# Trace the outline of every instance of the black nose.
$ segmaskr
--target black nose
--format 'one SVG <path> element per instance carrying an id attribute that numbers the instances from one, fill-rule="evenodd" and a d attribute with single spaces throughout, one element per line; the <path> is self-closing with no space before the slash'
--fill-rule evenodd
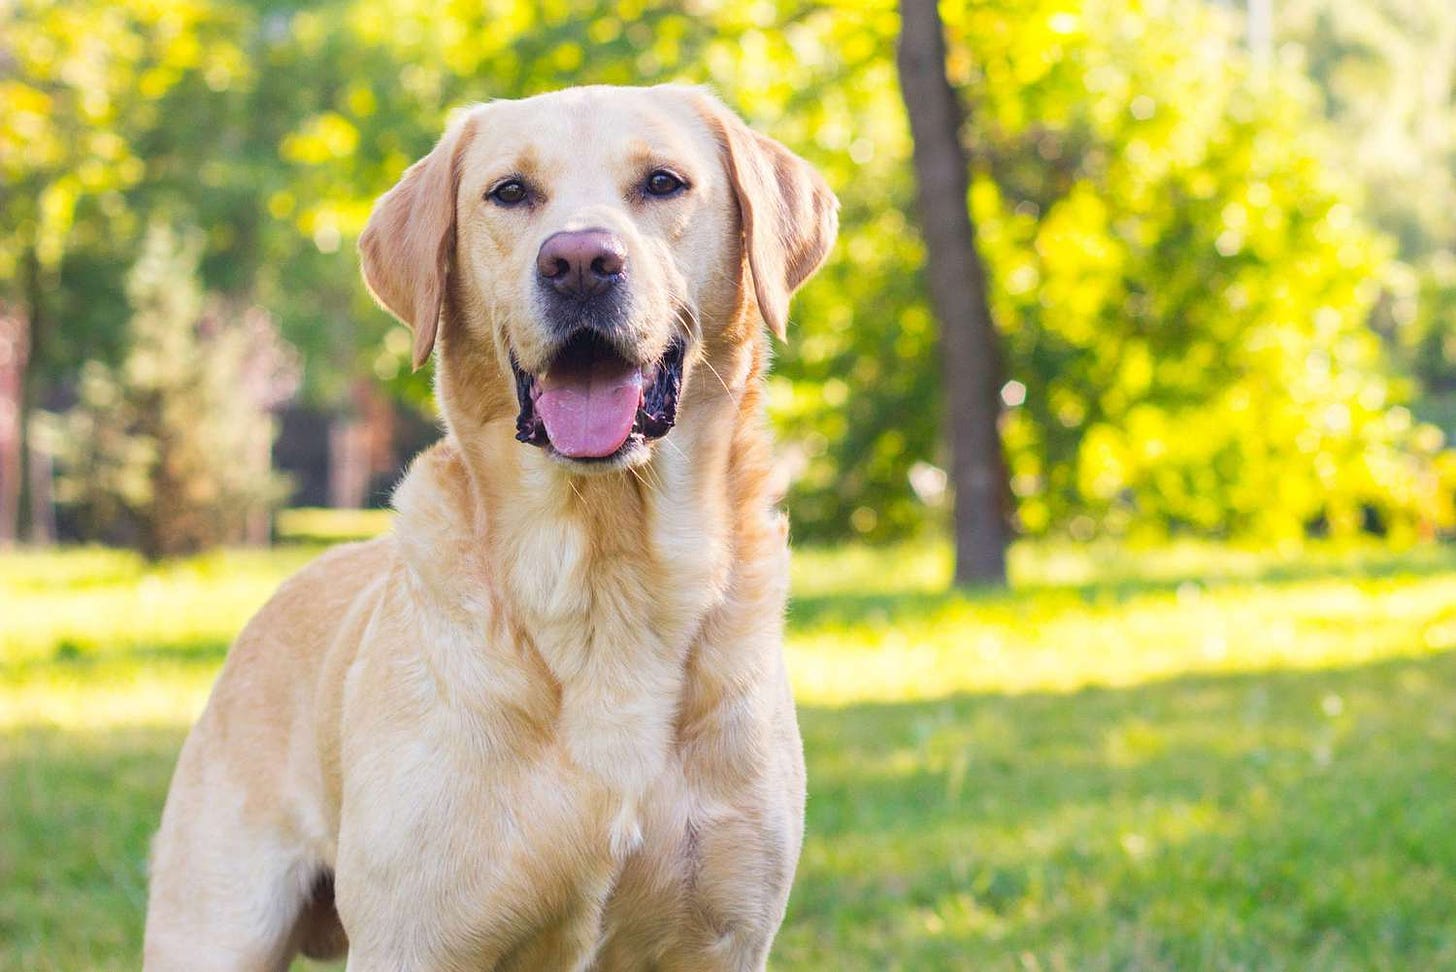
<path id="1" fill-rule="evenodd" d="M 601 228 L 558 232 L 544 242 L 538 254 L 537 265 L 540 279 L 561 294 L 583 300 L 606 292 L 616 285 L 623 273 L 626 257 L 626 247 L 619 237 Z"/>

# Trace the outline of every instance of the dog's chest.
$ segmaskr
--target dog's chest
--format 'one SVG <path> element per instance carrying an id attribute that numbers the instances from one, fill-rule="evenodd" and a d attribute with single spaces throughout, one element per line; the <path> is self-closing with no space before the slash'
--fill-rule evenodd
<path id="1" fill-rule="evenodd" d="M 516 629 L 547 670 L 561 695 L 555 735 L 571 763 L 619 793 L 628 805 L 638 800 L 648 783 L 662 774 L 685 677 L 685 657 L 706 613 L 721 597 L 724 555 L 715 539 L 701 530 L 685 531 L 668 516 L 649 510 L 641 523 L 630 525 L 562 519 L 507 539 L 513 549 L 503 563 L 505 587 Z"/>
<path id="2" fill-rule="evenodd" d="M 648 934 L 655 943 L 717 912 L 698 903 L 705 893 L 690 876 L 703 871 L 703 848 L 738 824 L 702 822 L 725 813 L 722 803 L 707 799 L 689 780 L 703 774 L 675 741 L 685 676 L 681 653 L 646 626 L 631 647 L 599 640 L 609 631 L 625 632 L 625 626 L 600 622 L 584 629 L 572 624 L 545 625 L 529 638 L 591 636 L 584 646 L 568 642 L 554 646 L 575 664 L 559 682 L 559 700 L 543 731 L 519 732 L 510 728 L 523 712 L 550 713 L 544 680 L 525 671 L 493 670 L 487 679 L 499 686 L 511 685 L 510 698 L 460 710 L 435 708 L 431 741 L 417 752 L 430 754 L 431 771 L 424 775 L 441 787 L 439 794 L 414 792 L 413 807 L 470 806 L 471 812 L 419 826 L 436 832 L 430 843 L 456 848 L 451 860 L 434 876 L 440 883 L 416 890 L 425 897 L 452 888 L 440 901 L 480 894 L 488 902 L 530 900 L 533 914 L 499 928 L 500 918 L 469 909 L 461 924 L 443 932 L 445 941 L 473 940 L 482 924 L 489 925 L 520 954 L 535 957 L 551 956 L 595 948 L 590 942 L 616 928 L 611 940 L 619 945 Z M 737 834 L 734 861 L 752 859 L 763 836 L 761 828 Z M 481 633 L 465 625 L 454 636 L 461 640 Z M 578 916 L 593 916 L 582 931 L 573 930 Z M 704 838 L 698 830 L 711 828 L 720 836 Z M 713 748 L 720 752 L 730 740 L 719 738 Z M 613 623 L 632 616 L 621 611 Z"/>
<path id="3" fill-rule="evenodd" d="M 757 899 L 778 894 L 796 852 L 793 808 L 803 800 L 767 749 L 766 726 L 781 710 L 763 704 L 761 657 L 776 655 L 782 604 L 780 542 L 769 559 L 756 558 L 747 582 L 730 577 L 727 544 L 694 521 L 687 506 L 635 518 L 605 535 L 546 508 L 504 524 L 487 547 L 459 529 L 437 531 L 433 542 L 405 552 L 419 583 L 407 585 L 421 601 L 405 615 L 430 626 L 410 638 L 430 647 L 426 664 L 403 662 L 383 679 L 414 690 L 419 721 L 373 764 L 403 796 L 392 815 L 355 828 L 367 857 L 376 858 L 380 846 L 444 846 L 452 852 L 421 873 L 418 859 L 402 856 L 385 867 L 400 895 L 438 902 L 441 941 L 504 947 L 547 968 L 554 948 L 596 947 L 571 937 L 608 935 L 603 948 L 668 947 L 663 928 L 697 928 L 711 939 L 763 910 Z M 501 900 L 532 906 L 507 922 L 498 909 Z M 401 842 L 400 829 L 429 836 Z M 578 916 L 591 917 L 583 931 L 572 931 Z"/>

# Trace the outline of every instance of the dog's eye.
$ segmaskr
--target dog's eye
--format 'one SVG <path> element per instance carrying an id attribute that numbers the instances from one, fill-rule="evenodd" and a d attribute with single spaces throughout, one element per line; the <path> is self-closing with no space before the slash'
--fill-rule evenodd
<path id="1" fill-rule="evenodd" d="M 674 195 L 686 187 L 684 181 L 672 173 L 666 170 L 656 170 L 649 175 L 644 185 L 645 192 L 649 195 L 659 197 L 665 197 Z"/>
<path id="2" fill-rule="evenodd" d="M 526 201 L 529 196 L 529 192 L 524 182 L 518 179 L 510 179 L 497 186 L 488 193 L 488 198 L 503 206 L 514 206 Z"/>

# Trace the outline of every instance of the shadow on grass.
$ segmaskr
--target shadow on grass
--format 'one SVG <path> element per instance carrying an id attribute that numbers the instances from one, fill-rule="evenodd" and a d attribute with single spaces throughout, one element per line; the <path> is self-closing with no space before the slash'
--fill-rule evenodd
<path id="1" fill-rule="evenodd" d="M 0 885 L 0 968 L 15 969 L 80 970 L 134 969 L 139 963 L 141 929 L 145 906 L 146 853 L 183 735 L 180 729 L 71 733 L 50 729 L 29 729 L 0 734 L 0 868 L 6 875 Z"/>
<path id="2" fill-rule="evenodd" d="M 1456 858 L 1456 654 L 1339 670 L 1183 678 L 1126 689 L 1094 689 L 1070 695 L 971 695 L 924 703 L 801 710 L 810 769 L 809 834 L 787 925 L 776 950 L 778 967 L 872 969 L 1456 969 L 1456 902 L 1447 891 Z"/>
<path id="3" fill-rule="evenodd" d="M 1448 892 L 1456 851 L 1456 653 L 1341 670 L 1178 679 L 1126 689 L 1095 689 L 1072 694 L 970 695 L 918 703 L 801 710 L 810 775 L 808 834 L 790 914 L 775 951 L 774 969 L 1428 969 L 1456 967 L 1456 903 Z M 0 968 L 125 970 L 136 966 L 144 907 L 144 859 L 182 734 L 180 729 L 82 733 L 35 729 L 0 736 Z"/>

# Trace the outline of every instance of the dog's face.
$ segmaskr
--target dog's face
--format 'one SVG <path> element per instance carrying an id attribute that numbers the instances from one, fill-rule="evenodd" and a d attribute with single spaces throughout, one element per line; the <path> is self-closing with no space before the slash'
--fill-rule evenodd
<path id="1" fill-rule="evenodd" d="M 458 117 L 438 146 L 381 199 L 360 242 L 366 281 L 381 303 L 414 328 L 416 365 L 429 356 L 446 290 L 453 285 L 462 320 L 498 356 L 501 374 L 512 376 L 518 406 L 517 437 L 578 468 L 629 465 L 646 460 L 654 441 L 669 433 L 694 362 L 749 292 L 767 323 L 782 336 L 789 296 L 820 264 L 835 235 L 834 196 L 810 167 L 777 143 L 751 132 L 711 97 L 696 89 L 669 86 L 656 88 L 585 88 L 476 107 Z"/>
<path id="2" fill-rule="evenodd" d="M 580 463 L 637 457 L 674 425 L 688 347 L 701 321 L 721 318 L 734 296 L 733 280 L 725 280 L 721 269 L 736 254 L 734 203 L 711 131 L 683 98 L 644 97 L 642 92 L 582 90 L 479 109 L 474 122 L 489 137 L 474 137 L 463 152 L 457 206 L 457 267 L 478 289 L 499 352 L 517 382 L 520 438 Z"/>

